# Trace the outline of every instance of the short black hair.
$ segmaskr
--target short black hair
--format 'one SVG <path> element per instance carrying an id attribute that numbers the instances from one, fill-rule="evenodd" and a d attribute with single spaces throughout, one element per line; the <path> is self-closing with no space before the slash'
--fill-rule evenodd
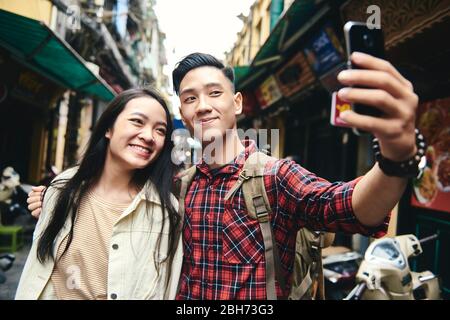
<path id="1" fill-rule="evenodd" d="M 233 90 L 234 92 L 234 70 L 230 67 L 225 67 L 223 63 L 212 55 L 203 53 L 197 53 L 199 52 L 190 54 L 182 59 L 176 66 L 172 73 L 173 83 L 173 87 L 176 94 L 179 95 L 179 90 L 180 84 L 183 79 L 188 72 L 194 69 L 205 66 L 209 66 L 214 67 L 222 71 L 225 76 L 231 81 Z"/>

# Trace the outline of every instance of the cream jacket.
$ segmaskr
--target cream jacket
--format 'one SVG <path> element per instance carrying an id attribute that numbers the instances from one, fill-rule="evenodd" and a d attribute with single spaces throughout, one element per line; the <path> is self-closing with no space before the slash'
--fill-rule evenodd
<path id="1" fill-rule="evenodd" d="M 174 299 L 177 292 L 182 263 L 182 246 L 181 235 L 179 238 L 167 290 L 165 290 L 165 281 L 168 270 L 167 263 L 161 263 L 159 275 L 157 274 L 154 262 L 154 255 L 158 235 L 161 228 L 162 218 L 162 212 L 161 203 L 155 190 L 155 186 L 149 182 L 146 186 L 150 191 L 150 197 L 146 202 L 143 190 L 138 194 L 113 227 L 113 232 L 110 240 L 109 253 L 107 295 L 109 300 L 118 299 Z M 15 299 L 49 299 L 56 298 L 52 288 L 50 279 L 54 266 L 54 261 L 50 259 L 43 264 L 37 260 L 37 240 L 49 222 L 50 209 L 54 207 L 57 190 L 51 187 L 47 190 L 43 203 L 42 211 L 33 236 L 33 243 L 22 273 Z M 168 229 L 169 223 L 167 215 L 161 240 L 161 253 L 155 256 L 160 261 L 166 257 L 168 242 Z M 54 257 L 63 239 L 68 235 L 71 227 L 71 222 L 69 217 L 54 242 Z M 73 168 L 61 173 L 58 178 L 69 178 L 73 176 L 77 169 Z M 178 203 L 175 197 L 171 197 L 174 206 L 178 211 Z M 113 244 L 119 245 L 117 250 L 111 249 Z"/>

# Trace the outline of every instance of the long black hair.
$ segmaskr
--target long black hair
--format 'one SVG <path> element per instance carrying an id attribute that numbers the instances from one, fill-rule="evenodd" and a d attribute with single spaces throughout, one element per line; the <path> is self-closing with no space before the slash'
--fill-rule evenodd
<path id="1" fill-rule="evenodd" d="M 74 223 L 81 200 L 88 190 L 99 180 L 104 168 L 109 141 L 105 136 L 106 131 L 113 127 L 117 118 L 130 100 L 141 97 L 149 97 L 158 101 L 165 111 L 167 122 L 166 134 L 163 148 L 158 157 L 149 165 L 142 169 L 135 170 L 131 185 L 143 187 L 148 180 L 153 183 L 161 201 L 162 208 L 169 216 L 169 242 L 167 256 L 162 262 L 169 261 L 170 266 L 177 246 L 176 239 L 176 233 L 179 228 L 180 216 L 172 204 L 171 197 L 172 180 L 175 168 L 171 159 L 171 152 L 174 146 L 171 139 L 173 128 L 171 117 L 166 102 L 156 90 L 149 88 L 137 88 L 124 91 L 112 100 L 98 121 L 93 130 L 85 152 L 79 163 L 79 167 L 74 176 L 69 179 L 55 179 L 50 186 L 55 188 L 59 191 L 56 199 L 56 203 L 53 209 L 47 226 L 40 236 L 37 251 L 38 260 L 42 263 L 49 259 L 55 259 L 53 252 L 54 240 L 70 216 L 72 224 L 67 243 L 63 253 L 64 255 L 72 242 Z M 166 219 L 162 219 L 161 231 L 157 241 L 157 249 L 154 253 L 155 261 L 160 248 L 162 230 Z M 145 190 L 145 198 L 149 198 L 149 190 Z M 157 268 L 159 273 L 159 264 Z"/>

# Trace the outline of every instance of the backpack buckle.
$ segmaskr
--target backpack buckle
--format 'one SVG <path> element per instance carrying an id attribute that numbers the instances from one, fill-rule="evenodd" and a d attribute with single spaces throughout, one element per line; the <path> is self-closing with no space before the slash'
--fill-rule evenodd
<path id="1" fill-rule="evenodd" d="M 246 180 L 250 179 L 250 176 L 247 176 L 245 172 L 245 170 L 243 170 L 239 173 L 239 177 L 238 179 L 242 181 L 242 180 Z"/>
<path id="2" fill-rule="evenodd" d="M 262 195 L 258 195 L 258 196 L 253 197 L 253 204 L 255 209 L 255 213 L 259 222 L 262 223 L 269 221 L 269 216 L 267 208 L 266 208 L 264 199 Z"/>
<path id="3" fill-rule="evenodd" d="M 257 218 L 260 223 L 264 223 L 269 221 L 269 216 L 267 211 L 264 212 L 260 214 L 257 213 Z"/>

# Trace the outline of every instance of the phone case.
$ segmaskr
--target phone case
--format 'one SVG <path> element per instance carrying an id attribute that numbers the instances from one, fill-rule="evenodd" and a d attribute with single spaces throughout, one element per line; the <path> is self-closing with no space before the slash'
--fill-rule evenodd
<path id="1" fill-rule="evenodd" d="M 343 100 L 339 98 L 336 91 L 332 93 L 331 106 L 330 121 L 331 125 L 339 127 L 345 127 L 349 128 L 352 126 L 350 126 L 341 118 L 340 117 L 340 113 L 347 110 L 351 110 L 351 106 L 350 103 Z"/>

